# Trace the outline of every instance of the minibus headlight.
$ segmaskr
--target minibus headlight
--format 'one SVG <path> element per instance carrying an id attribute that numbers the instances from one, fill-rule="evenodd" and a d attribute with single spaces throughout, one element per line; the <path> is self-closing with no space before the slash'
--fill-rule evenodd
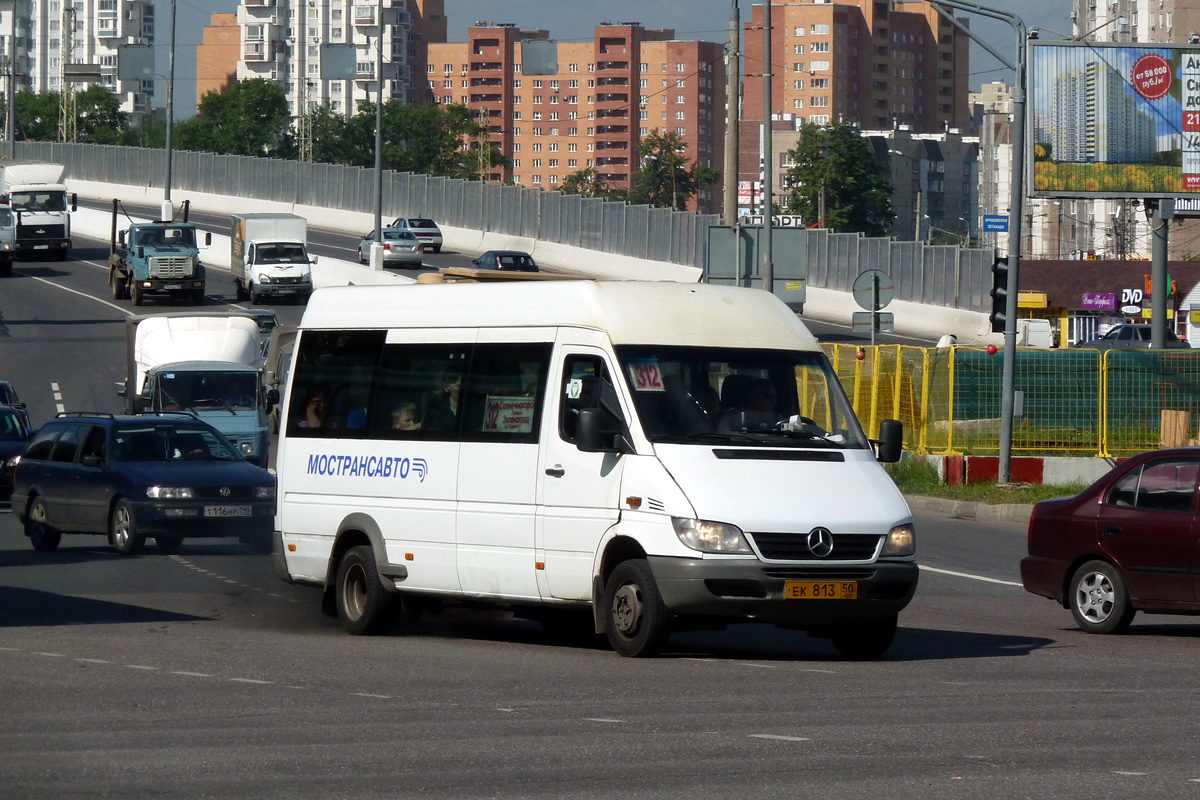
<path id="1" fill-rule="evenodd" d="M 752 553 L 739 527 L 727 524 L 701 520 L 672 517 L 672 524 L 677 535 L 685 546 L 701 552 L 722 553 Z"/>
<path id="2" fill-rule="evenodd" d="M 905 524 L 893 528 L 889 533 L 880 556 L 910 556 L 915 554 L 915 531 L 912 524 Z"/>
<path id="3" fill-rule="evenodd" d="M 186 487 L 174 487 L 150 486 L 147 490 L 147 496 L 156 499 L 179 499 L 184 500 L 193 498 L 193 489 Z"/>

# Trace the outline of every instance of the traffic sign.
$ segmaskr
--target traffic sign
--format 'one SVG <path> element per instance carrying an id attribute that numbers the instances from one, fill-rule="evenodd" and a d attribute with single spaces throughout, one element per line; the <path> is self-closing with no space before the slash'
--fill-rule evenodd
<path id="1" fill-rule="evenodd" d="M 984 215 L 983 220 L 983 230 L 986 232 L 1009 232 L 1009 217 L 1001 215 Z"/>
<path id="2" fill-rule="evenodd" d="M 861 272 L 856 278 L 852 288 L 853 295 L 856 302 L 860 307 L 868 311 L 876 311 L 887 306 L 894 297 L 895 293 L 894 283 L 890 276 L 880 270 L 873 269 Z"/>

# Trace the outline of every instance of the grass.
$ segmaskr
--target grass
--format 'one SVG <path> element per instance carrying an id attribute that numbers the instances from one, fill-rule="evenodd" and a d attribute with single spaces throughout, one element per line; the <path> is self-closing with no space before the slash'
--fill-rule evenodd
<path id="1" fill-rule="evenodd" d="M 1047 499 L 1074 495 L 1086 488 L 1085 484 L 1051 485 L 1012 484 L 1000 485 L 994 482 L 988 482 L 957 486 L 949 486 L 942 483 L 933 464 L 919 459 L 907 459 L 898 464 L 888 464 L 884 467 L 904 495 L 921 495 L 992 504 L 1030 504 Z"/>

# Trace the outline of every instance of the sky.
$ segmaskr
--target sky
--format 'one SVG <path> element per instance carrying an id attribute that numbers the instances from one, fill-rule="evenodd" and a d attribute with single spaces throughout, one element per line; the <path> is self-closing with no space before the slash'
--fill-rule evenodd
<path id="1" fill-rule="evenodd" d="M 727 41 L 730 0 L 605 0 L 602 4 L 573 0 L 446 0 L 450 41 L 465 41 L 467 30 L 477 20 L 514 23 L 521 28 L 547 28 L 554 39 L 565 41 L 591 40 L 594 27 L 602 21 L 637 21 L 649 28 L 674 28 L 679 39 Z M 235 12 L 238 0 L 177 0 L 175 108 L 178 119 L 194 114 L 196 56 L 195 47 L 202 39 L 202 28 L 209 23 L 210 13 Z M 1028 26 L 1069 35 L 1072 0 L 989 0 L 980 4 L 1019 14 Z M 973 90 L 985 82 L 1000 80 L 1011 83 L 1011 74 L 982 49 L 972 45 L 970 85 Z M 980 19 L 972 23 L 972 28 L 982 33 L 1001 53 L 1010 54 L 1015 46 L 1009 26 Z M 169 39 L 170 0 L 155 0 L 159 59 L 164 73 Z M 749 19 L 752 0 L 739 0 L 743 23 Z M 165 91 L 161 86 L 157 93 L 160 103 L 165 103 Z M 1048 33 L 1042 38 L 1057 38 Z"/>

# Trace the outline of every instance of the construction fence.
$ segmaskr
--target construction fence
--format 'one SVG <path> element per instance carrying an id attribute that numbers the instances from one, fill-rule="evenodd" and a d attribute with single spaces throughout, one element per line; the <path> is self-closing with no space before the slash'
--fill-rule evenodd
<path id="1" fill-rule="evenodd" d="M 1200 350 L 1020 350 L 1015 358 L 1012 451 L 1015 455 L 1044 455 L 1120 457 L 1169 446 L 1195 444 L 1200 437 Z M 825 344 L 824 348 L 859 418 L 870 435 L 875 435 L 881 420 L 892 418 L 903 422 L 906 449 L 916 453 L 986 455 L 999 453 L 1003 349 L 991 355 L 985 349 L 970 347 L 923 348 L 889 345 L 862 348 L 846 344 Z"/>

